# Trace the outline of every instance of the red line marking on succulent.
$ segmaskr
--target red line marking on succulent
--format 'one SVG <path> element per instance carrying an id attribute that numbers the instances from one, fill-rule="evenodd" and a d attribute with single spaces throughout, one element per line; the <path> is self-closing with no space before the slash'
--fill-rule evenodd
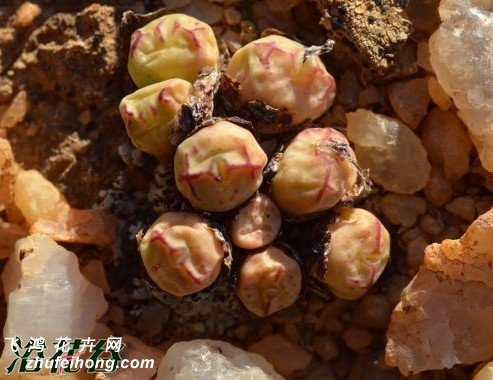
<path id="1" fill-rule="evenodd" d="M 284 273 L 286 271 L 282 268 L 278 268 L 276 271 L 275 275 L 274 276 L 274 281 L 277 282 Z"/>
<path id="2" fill-rule="evenodd" d="M 191 193 L 197 200 L 201 200 L 201 198 L 197 195 L 196 191 L 192 182 L 196 178 L 196 174 L 191 174 L 190 171 L 190 165 L 189 158 L 188 154 L 185 154 L 184 159 L 184 173 L 179 176 L 179 181 L 182 181 L 186 183 Z"/>
<path id="3" fill-rule="evenodd" d="M 165 40 L 162 32 L 161 31 L 161 27 L 164 22 L 165 21 L 160 21 L 156 26 L 154 30 L 154 32 L 157 38 L 162 42 Z"/>
<path id="4" fill-rule="evenodd" d="M 199 285 L 202 284 L 202 279 L 198 277 L 194 274 L 192 270 L 189 269 L 186 263 L 180 263 L 179 267 L 180 266 L 184 269 L 186 273 L 195 283 Z"/>
<path id="5" fill-rule="evenodd" d="M 158 112 L 157 109 L 157 107 L 155 106 L 151 106 L 150 109 L 153 116 L 156 117 Z"/>
<path id="6" fill-rule="evenodd" d="M 380 251 L 380 246 L 381 238 L 382 228 L 381 224 L 377 221 L 375 221 L 376 228 L 375 245 L 373 253 L 377 253 L 377 255 Z"/>
<path id="7" fill-rule="evenodd" d="M 252 165 L 251 158 L 248 151 L 248 146 L 247 148 L 246 144 L 242 144 L 242 153 L 245 158 L 247 162 L 246 166 L 252 167 L 252 171 L 251 169 L 250 176 L 253 178 L 255 178 L 255 168 L 253 168 L 256 165 Z"/>
<path id="8" fill-rule="evenodd" d="M 166 230 L 160 231 L 153 230 L 151 237 L 151 242 L 157 241 L 158 243 L 162 245 L 165 251 L 169 258 L 173 258 L 177 253 L 182 253 L 181 249 L 172 247 L 164 236 L 164 234 L 169 228 L 164 229 Z M 189 268 L 189 256 L 183 254 L 174 264 L 176 268 L 181 268 L 195 283 L 200 285 L 202 282 L 201 278 L 195 274 L 193 270 Z"/>
<path id="9" fill-rule="evenodd" d="M 370 275 L 369 280 L 365 286 L 361 288 L 367 290 L 373 285 L 376 273 L 374 266 L 370 265 L 368 265 L 368 269 L 369 268 L 371 272 L 371 277 Z"/>
<path id="10" fill-rule="evenodd" d="M 146 123 L 146 119 L 144 113 L 145 112 L 139 112 L 138 117 L 137 115 L 136 119 L 144 123 L 145 121 Z"/>
<path id="11" fill-rule="evenodd" d="M 170 105 L 175 104 L 179 104 L 170 92 L 168 87 L 164 87 L 159 93 L 158 98 L 158 102 L 164 104 Z"/>
<path id="12" fill-rule="evenodd" d="M 293 52 L 289 53 L 290 61 L 291 65 L 289 66 L 289 70 L 292 71 L 293 71 L 296 66 L 296 62 L 298 55 L 299 54 L 295 51 L 291 51 Z"/>
<path id="13" fill-rule="evenodd" d="M 213 173 L 209 171 L 205 172 L 193 173 L 186 173 L 186 172 L 179 175 L 180 180 L 182 179 L 186 181 L 202 177 L 210 177 L 215 178 L 218 176 Z M 247 171 L 255 171 L 256 169 L 260 169 L 263 167 L 260 165 L 229 165 L 228 164 L 227 171 L 232 171 L 238 169 L 242 169 L 244 168 L 249 170 Z"/>
<path id="14" fill-rule="evenodd" d="M 361 289 L 360 281 L 357 279 L 347 278 L 346 281 L 351 287 L 360 287 Z"/>
<path id="15" fill-rule="evenodd" d="M 276 51 L 278 51 L 282 53 L 285 53 L 285 51 L 281 49 L 276 46 L 276 42 L 272 41 L 274 42 L 267 42 L 255 43 L 258 47 L 258 56 L 261 63 L 265 66 L 270 67 L 270 56 Z M 265 47 L 265 49 L 262 48 Z"/>
<path id="16" fill-rule="evenodd" d="M 161 244 L 165 250 L 165 251 L 170 258 L 172 258 L 176 253 L 180 251 L 181 250 L 172 247 L 167 240 L 164 235 L 166 231 L 168 228 L 166 230 L 160 231 L 153 230 L 152 233 L 151 238 L 151 242 L 157 242 Z"/>
<path id="17" fill-rule="evenodd" d="M 137 48 L 139 43 L 143 36 L 143 32 L 141 30 L 137 30 L 133 32 L 131 38 L 130 53 L 133 54 Z"/>
<path id="18" fill-rule="evenodd" d="M 329 182 L 330 178 L 331 170 L 334 164 L 334 161 L 338 162 L 338 158 L 336 155 L 335 159 L 332 154 L 330 154 L 332 150 L 329 145 L 333 142 L 330 138 L 331 134 L 329 129 L 328 136 L 318 141 L 315 145 L 315 156 L 320 157 L 325 161 L 325 166 L 326 168 L 324 176 L 324 180 L 322 186 L 320 190 L 317 194 L 317 200 L 319 203 L 322 199 L 324 194 L 328 192 L 335 193 L 337 192 L 337 189 L 331 186 Z"/>
<path id="19" fill-rule="evenodd" d="M 327 78 L 328 85 L 326 86 L 324 91 L 322 95 L 318 98 L 318 101 L 322 102 L 329 98 L 329 94 L 331 93 L 335 94 L 336 89 L 335 86 L 335 82 L 331 76 L 325 72 L 321 68 L 317 68 L 317 73 L 320 72 Z M 322 79 L 318 79 L 319 82 Z"/>
<path id="20" fill-rule="evenodd" d="M 325 192 L 328 187 L 330 188 L 329 183 L 330 172 L 325 171 L 323 183 L 321 188 L 317 194 L 316 198 L 317 202 L 320 202 L 322 199 Z"/>
<path id="21" fill-rule="evenodd" d="M 196 32 L 205 30 L 205 28 L 203 27 L 197 27 L 199 28 L 189 29 L 183 28 L 183 30 L 184 34 L 188 36 L 195 46 L 195 47 L 200 49 L 201 47 L 201 43 L 199 38 L 197 37 Z"/>
<path id="22" fill-rule="evenodd" d="M 272 301 L 271 299 L 267 299 L 265 304 L 263 310 L 265 316 L 269 315 L 269 313 L 271 306 Z"/>
<path id="23" fill-rule="evenodd" d="M 134 114 L 133 112 L 129 110 L 129 105 L 127 104 L 125 104 L 123 109 L 125 117 L 129 119 L 133 118 Z"/>
<path id="24" fill-rule="evenodd" d="M 180 27 L 181 26 L 179 22 L 177 21 L 176 20 L 173 24 L 171 31 L 172 34 L 174 34 Z"/>
<path id="25" fill-rule="evenodd" d="M 209 171 L 203 172 L 194 173 L 190 173 L 190 167 L 188 154 L 185 154 L 184 159 L 184 172 L 178 176 L 179 180 L 185 182 L 188 186 L 193 196 L 198 200 L 201 200 L 196 193 L 195 189 L 192 182 L 199 178 L 206 177 L 210 177 L 218 181 L 223 179 L 223 177 L 227 177 L 227 173 L 237 170 L 246 169 L 250 172 L 252 178 L 255 178 L 255 172 L 258 170 L 262 170 L 263 166 L 261 165 L 253 165 L 250 160 L 247 164 L 233 165 L 226 165 L 225 169 L 226 175 L 222 177 L 219 172 L 220 178 L 218 180 L 218 174 L 215 174 L 214 166 L 218 162 L 215 160 L 212 161 L 209 167 Z"/>

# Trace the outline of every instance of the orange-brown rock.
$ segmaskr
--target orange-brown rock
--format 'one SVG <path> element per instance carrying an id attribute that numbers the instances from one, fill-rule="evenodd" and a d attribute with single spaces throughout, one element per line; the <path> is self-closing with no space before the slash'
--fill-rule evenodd
<path id="1" fill-rule="evenodd" d="M 300 346 L 291 342 L 282 335 L 280 334 L 273 334 L 265 337 L 249 347 L 249 351 L 253 352 L 262 356 L 270 363 L 271 363 L 277 372 L 284 376 L 289 376 L 294 372 L 306 368 L 309 364 L 312 358 L 312 356 Z"/>
<path id="2" fill-rule="evenodd" d="M 13 191 L 16 175 L 17 173 L 15 165 L 14 159 L 10 145 L 8 141 L 4 139 L 0 138 L 0 206 L 5 206 L 11 203 L 13 195 Z"/>
<path id="3" fill-rule="evenodd" d="M 445 240 L 440 244 L 431 244 L 425 250 L 424 262 L 418 273 L 402 293 L 400 302 L 393 311 L 392 318 L 387 335 L 386 360 L 388 365 L 398 367 L 403 374 L 417 373 L 426 370 L 448 368 L 460 363 L 469 364 L 485 360 L 493 356 L 493 331 L 490 327 L 493 314 L 493 208 L 476 219 L 459 240 Z"/>

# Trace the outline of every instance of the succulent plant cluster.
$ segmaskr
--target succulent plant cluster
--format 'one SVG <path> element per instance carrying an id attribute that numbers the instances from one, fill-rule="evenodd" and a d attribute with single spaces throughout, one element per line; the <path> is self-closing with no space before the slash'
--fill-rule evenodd
<path id="1" fill-rule="evenodd" d="M 189 204 L 189 211 L 171 211 L 161 215 L 144 234 L 139 235 L 139 252 L 153 286 L 175 296 L 185 296 L 201 291 L 214 283 L 223 267 L 233 271 L 238 297 L 247 309 L 259 316 L 267 316 L 294 303 L 302 290 L 306 272 L 326 285 L 337 296 L 348 299 L 358 298 L 366 292 L 381 274 L 389 257 L 390 243 L 389 234 L 375 216 L 365 210 L 345 207 L 362 195 L 367 185 L 365 175 L 358 167 L 355 156 L 344 134 L 316 121 L 331 105 L 335 96 L 335 80 L 327 71 L 319 55 L 321 49 L 306 47 L 285 37 L 273 35 L 254 41 L 237 50 L 229 60 L 219 52 L 217 40 L 207 24 L 184 14 L 167 14 L 132 32 L 127 69 L 139 89 L 121 100 L 120 111 L 133 144 L 139 149 L 155 156 L 164 164 L 173 167 L 176 187 Z M 262 145 L 274 135 L 280 143 L 276 152 L 267 154 Z M 300 234 L 316 240 L 296 239 Z M 311 230 L 322 231 L 316 237 Z"/>

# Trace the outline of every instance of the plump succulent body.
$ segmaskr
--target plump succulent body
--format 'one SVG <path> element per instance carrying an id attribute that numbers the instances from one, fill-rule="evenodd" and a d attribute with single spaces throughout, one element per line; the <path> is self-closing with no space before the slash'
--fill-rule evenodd
<path id="1" fill-rule="evenodd" d="M 179 112 L 183 104 L 187 103 L 191 98 L 193 91 L 193 86 L 188 82 L 181 79 L 170 79 L 157 83 L 142 88 L 124 97 L 120 104 L 120 112 L 126 126 L 127 132 L 134 146 L 143 151 L 153 155 L 161 159 L 171 159 L 173 150 L 171 142 L 171 135 L 172 131 L 178 124 Z"/>
<path id="2" fill-rule="evenodd" d="M 335 96 L 335 82 L 333 77 L 329 74 L 320 58 L 315 55 L 305 56 L 306 47 L 297 42 L 281 36 L 272 35 L 254 41 L 239 49 L 232 57 L 226 70 L 226 74 L 239 83 L 239 94 L 241 102 L 260 100 L 272 107 L 285 111 L 290 115 L 292 124 L 298 124 L 307 119 L 315 119 L 322 115 L 332 104 Z"/>
<path id="3" fill-rule="evenodd" d="M 210 26 L 188 15 L 176 13 L 163 16 L 138 29 L 132 34 L 128 62 L 128 70 L 132 79 L 139 88 L 168 79 L 177 78 L 183 79 L 193 83 L 197 78 L 200 71 L 206 67 L 219 67 L 219 52 L 216 39 Z"/>
<path id="4" fill-rule="evenodd" d="M 388 260 L 390 247 L 389 234 L 375 216 L 361 209 L 334 209 L 359 195 L 367 188 L 364 174 L 357 165 L 354 154 L 344 134 L 326 126 L 314 127 L 316 122 L 332 105 L 336 88 L 334 79 L 328 72 L 318 54 L 328 46 L 308 48 L 288 38 L 272 35 L 254 41 L 235 51 L 224 73 L 220 70 L 221 62 L 218 46 L 212 30 L 207 24 L 185 14 L 168 14 L 149 23 L 132 34 L 128 62 L 129 74 L 140 89 L 122 99 L 120 111 L 133 144 L 139 149 L 155 156 L 164 163 L 173 162 L 175 183 L 178 190 L 196 212 L 167 212 L 157 219 L 140 240 L 139 249 L 144 266 L 152 282 L 164 292 L 180 297 L 200 292 L 215 282 L 224 263 L 229 268 L 233 260 L 240 260 L 232 267 L 237 275 L 236 294 L 244 306 L 257 316 L 265 317 L 293 304 L 301 293 L 303 273 L 292 247 L 286 241 L 295 219 L 303 232 L 304 221 L 339 212 L 338 217 L 327 224 L 317 221 L 312 226 L 322 227 L 325 244 L 316 244 L 306 233 L 307 246 L 316 246 L 301 266 L 312 266 L 313 274 L 338 297 L 352 299 L 362 296 L 381 274 Z M 276 154 L 267 171 L 269 179 L 264 182 L 264 171 L 269 160 L 261 146 L 269 136 L 290 135 L 299 132 L 280 155 Z M 214 113 L 214 104 L 220 104 L 227 115 Z M 229 236 L 225 236 L 211 224 L 212 219 L 221 231 L 229 228 Z M 249 122 L 254 134 L 244 127 Z"/>
<path id="5" fill-rule="evenodd" d="M 323 281 L 336 296 L 346 299 L 356 299 L 364 295 L 380 276 L 389 260 L 390 248 L 390 235 L 380 221 L 371 213 L 363 209 L 355 208 L 342 208 L 336 222 L 327 226 L 330 233 L 330 242 L 324 258 L 325 272 L 323 276 Z"/>
<path id="6" fill-rule="evenodd" d="M 193 214 L 182 212 L 168 212 L 159 217 L 145 234 L 139 246 L 139 250 L 144 264 L 149 275 L 156 285 L 164 291 L 176 296 L 183 296 L 199 292 L 212 284 L 218 277 L 225 253 L 221 241 L 206 219 Z"/>
<path id="7" fill-rule="evenodd" d="M 263 180 L 263 170 L 267 162 L 267 156 L 249 131 L 235 124 L 225 121 L 220 121 L 205 127 L 186 139 L 178 146 L 175 156 L 174 164 L 175 180 L 178 188 L 184 197 L 188 199 L 194 208 L 206 211 L 220 212 L 231 210 L 244 202 L 257 191 Z"/>
<path id="8" fill-rule="evenodd" d="M 356 183 L 358 176 L 356 167 L 331 146 L 337 143 L 344 143 L 350 155 L 355 156 L 343 134 L 331 128 L 308 128 L 299 133 L 287 147 L 279 162 L 279 168 L 273 179 L 271 189 L 273 200 L 283 213 L 290 216 L 301 216 L 329 209 L 338 203 L 342 198 Z"/>
<path id="9" fill-rule="evenodd" d="M 237 212 L 231 224 L 230 234 L 233 244 L 241 248 L 248 249 L 254 249 L 262 247 L 272 243 L 280 231 L 281 225 L 281 215 L 277 207 L 267 195 L 263 194 L 258 194 Z"/>
<path id="10" fill-rule="evenodd" d="M 296 261 L 276 246 L 270 245 L 259 252 L 251 254 L 247 257 L 241 267 L 239 275 L 239 280 L 237 284 L 237 294 L 245 307 L 258 316 L 264 317 L 289 306 L 295 302 L 301 290 L 302 280 L 302 275 L 300 267 Z"/>

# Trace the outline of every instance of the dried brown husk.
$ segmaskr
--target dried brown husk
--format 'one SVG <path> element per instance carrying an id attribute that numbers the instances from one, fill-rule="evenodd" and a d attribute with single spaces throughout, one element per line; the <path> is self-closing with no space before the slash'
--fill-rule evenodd
<path id="1" fill-rule="evenodd" d="M 205 124 L 211 120 L 214 108 L 214 97 L 219 87 L 220 72 L 216 69 L 204 70 L 199 74 L 198 79 L 194 82 L 195 94 L 190 101 L 182 106 L 179 112 L 178 125 L 173 130 L 171 136 L 171 143 L 175 146 L 179 145 L 184 139 L 192 134 Z"/>
<path id="2" fill-rule="evenodd" d="M 260 100 L 251 101 L 242 103 L 239 95 L 241 86 L 239 82 L 224 73 L 221 79 L 221 97 L 223 106 L 228 112 L 239 116 L 249 121 L 254 125 L 257 132 L 263 137 L 272 136 L 294 132 L 309 127 L 311 123 L 302 123 L 296 126 L 291 125 L 292 118 L 288 113 L 286 109 L 278 109 L 270 106 Z"/>
<path id="3" fill-rule="evenodd" d="M 330 213 L 319 219 L 298 225 L 300 238 L 298 241 L 299 250 L 306 265 L 307 272 L 316 279 L 323 282 L 325 278 L 326 269 L 325 264 L 325 256 L 329 250 L 330 244 L 331 233 L 328 226 L 336 222 L 338 215 L 337 211 L 331 211 Z"/>

